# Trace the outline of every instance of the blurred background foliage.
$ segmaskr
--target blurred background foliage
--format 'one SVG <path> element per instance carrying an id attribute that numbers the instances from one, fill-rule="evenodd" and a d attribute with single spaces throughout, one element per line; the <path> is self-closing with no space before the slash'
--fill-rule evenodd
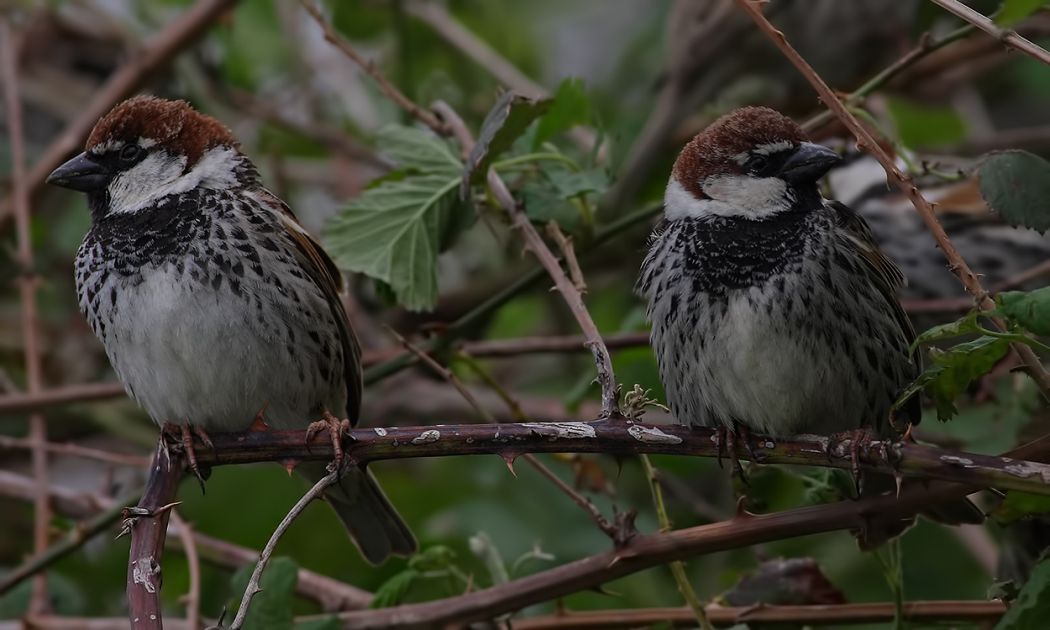
<path id="1" fill-rule="evenodd" d="M 445 100 L 476 130 L 501 94 L 501 83 L 426 14 L 459 25 L 556 98 L 550 109 L 504 152 L 502 172 L 538 224 L 555 219 L 574 238 L 588 282 L 587 304 L 603 334 L 644 330 L 643 306 L 631 291 L 652 219 L 636 220 L 593 248 L 592 243 L 618 219 L 648 209 L 653 218 L 672 162 L 681 144 L 721 113 L 750 102 L 771 105 L 801 120 L 821 111 L 812 91 L 731 5 L 663 0 L 457 0 L 435 4 L 399 0 L 332 0 L 324 5 L 335 27 L 417 103 Z M 391 151 L 390 125 L 413 125 L 356 66 L 329 45 L 298 3 L 281 0 L 242 1 L 147 84 L 146 92 L 186 100 L 230 126 L 273 189 L 344 263 L 367 265 L 351 230 L 340 229 L 373 191 L 414 176 Z M 383 594 L 387 603 L 443 597 L 600 552 L 610 543 L 585 514 L 530 468 L 518 465 L 515 477 L 498 457 L 405 460 L 375 465 L 376 474 L 427 550 L 423 559 L 366 567 L 323 505 L 312 505 L 279 546 L 295 564 Z M 863 105 L 867 120 L 888 136 L 967 246 L 963 251 L 990 286 L 1050 257 L 1050 243 L 1036 231 L 1000 226 L 981 201 L 971 174 L 977 156 L 992 149 L 1023 148 L 1045 157 L 1050 151 L 1050 69 L 977 33 L 927 56 L 875 91 Z M 55 0 L 7 7 L 20 32 L 19 65 L 29 160 L 32 164 L 114 69 L 133 59 L 145 40 L 189 6 L 189 0 Z M 398 346 L 385 327 L 415 339 L 443 328 L 536 266 L 499 214 L 477 198 L 457 209 L 436 265 L 433 292 L 352 275 L 352 318 L 369 356 L 383 358 Z M 935 40 L 962 25 L 929 3 L 909 0 L 777 0 L 771 18 L 830 83 L 846 93 L 930 35 Z M 70 262 L 90 220 L 81 196 L 47 189 L 34 199 L 33 220 L 47 386 L 114 380 L 104 355 L 77 311 Z M 984 599 L 997 577 L 1020 579 L 1048 540 L 1030 518 L 1023 533 L 994 519 L 987 527 L 951 531 L 923 521 L 902 539 L 903 589 L 907 599 Z M 258 549 L 304 489 L 300 481 L 273 464 L 216 469 L 203 496 L 191 481 L 181 487 L 179 513 L 200 532 Z M 723 593 L 766 559 L 811 557 L 846 601 L 892 600 L 890 582 L 875 555 L 860 553 L 849 533 L 839 531 L 709 555 L 687 562 L 688 574 L 704 599 Z M 935 443 L 993 454 L 1046 431 L 1046 408 L 1029 380 L 1005 367 L 972 385 L 956 401 L 958 416 L 941 424 L 932 412 L 916 434 Z M 928 235 L 916 228 L 910 209 L 857 159 L 831 182 L 836 196 L 866 207 L 880 238 L 913 280 L 906 299 L 925 302 L 963 297 Z M 536 419 L 593 418 L 598 410 L 590 356 L 572 353 L 478 360 Z M 62 615 L 122 615 L 127 544 L 102 535 L 49 570 L 53 608 Z M 472 422 L 478 417 L 443 380 L 424 369 L 410 369 L 367 388 L 364 421 L 369 426 Z M 117 399 L 61 406 L 46 412 L 51 439 L 145 456 L 153 446 L 157 430 L 130 401 Z M 737 490 L 714 461 L 656 456 L 674 525 L 684 527 L 731 517 Z M 544 457 L 565 480 L 575 482 L 603 509 L 636 509 L 641 532 L 658 528 L 643 470 L 633 458 Z M 458 332 L 464 340 L 576 333 L 575 324 L 542 279 Z M 748 507 L 756 512 L 784 509 L 838 496 L 833 474 L 770 466 L 749 469 Z M 667 568 L 655 568 L 564 599 L 570 610 L 682 604 Z M 0 392 L 24 383 L 12 231 L 4 228 L 0 304 Z M 53 484 L 116 497 L 142 483 L 144 471 L 57 455 L 51 458 Z M 0 566 L 13 567 L 31 551 L 32 506 L 0 496 Z M 614 352 L 616 374 L 625 387 L 638 383 L 662 397 L 652 352 L 638 346 Z M 204 563 L 202 609 L 210 617 L 241 596 L 232 570 Z M 176 616 L 188 581 L 184 557 L 170 550 L 164 565 L 164 601 Z M 511 418 L 503 404 L 453 352 L 441 355 L 498 418 Z M 1028 11 L 1017 27 L 1037 41 L 1050 39 L 1050 14 Z M 17 617 L 28 599 L 26 584 L 0 599 L 0 619 Z M 28 453 L 0 449 L 3 470 L 29 475 Z M 25 413 L 0 414 L 0 435 L 25 435 Z M 848 150 L 841 128 L 829 123 L 816 128 L 814 137 Z M 920 329 L 958 316 L 915 311 Z M 7 135 L 0 142 L 0 174 L 11 172 Z M 317 603 L 295 597 L 295 614 L 320 612 Z M 1018 555 L 1005 570 L 998 567 L 1001 547 Z M 53 528 L 68 531 L 76 522 L 56 515 Z M 996 2 L 973 2 L 987 14 Z"/>

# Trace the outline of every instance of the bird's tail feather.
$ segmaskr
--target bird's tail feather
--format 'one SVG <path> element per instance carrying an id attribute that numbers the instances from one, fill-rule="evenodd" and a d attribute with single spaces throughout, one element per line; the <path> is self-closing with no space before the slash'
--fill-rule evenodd
<path id="1" fill-rule="evenodd" d="M 338 482 L 325 490 L 324 496 L 348 531 L 351 539 L 367 561 L 373 564 L 381 564 L 391 555 L 407 556 L 416 552 L 418 548 L 416 540 L 407 525 L 387 498 L 370 471 L 351 466 Z M 327 474 L 324 464 L 309 463 L 301 465 L 298 471 L 310 480 L 315 482 Z"/>
<path id="2" fill-rule="evenodd" d="M 915 517 L 888 517 L 873 515 L 868 518 L 864 527 L 853 532 L 861 549 L 870 550 L 901 534 L 915 523 Z M 985 520 L 982 511 L 965 497 L 961 497 L 935 503 L 920 513 L 932 521 L 948 525 L 979 524 Z M 890 475 L 865 473 L 863 477 L 863 497 L 876 496 L 892 492 L 896 493 L 897 487 L 895 479 Z"/>

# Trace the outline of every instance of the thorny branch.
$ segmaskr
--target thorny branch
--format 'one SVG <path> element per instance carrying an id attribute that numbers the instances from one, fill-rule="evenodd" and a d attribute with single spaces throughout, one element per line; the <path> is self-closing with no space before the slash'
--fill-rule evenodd
<path id="1" fill-rule="evenodd" d="M 27 178 L 28 195 L 33 196 L 44 184 L 46 177 L 70 155 L 77 151 L 96 122 L 118 102 L 131 95 L 144 84 L 149 77 L 197 39 L 216 19 L 235 5 L 238 0 L 200 0 L 162 30 L 155 35 L 100 87 L 90 101 L 86 103 L 78 117 L 67 125 L 60 135 L 52 142 L 30 171 Z M 12 213 L 5 211 L 5 204 L 0 204 L 0 227 Z"/>
<path id="2" fill-rule="evenodd" d="M 350 429 L 344 452 L 362 465 L 378 460 L 492 454 L 506 458 L 528 453 L 594 453 L 629 455 L 642 453 L 710 457 L 725 457 L 725 444 L 719 445 L 718 430 L 679 424 L 658 425 L 614 419 L 603 419 L 586 422 L 534 422 L 491 424 L 470 424 Z M 873 440 L 857 454 L 861 469 L 902 476 L 929 478 L 1050 495 L 1050 466 L 1038 463 L 958 451 L 910 443 Z M 227 465 L 291 459 L 303 461 L 329 461 L 333 456 L 331 444 L 324 436 L 315 436 L 307 443 L 300 430 L 211 434 L 215 449 L 201 449 L 196 453 L 200 465 Z M 839 437 L 805 435 L 783 438 L 755 435 L 750 442 L 754 461 L 765 464 L 792 464 L 853 469 L 851 432 Z M 753 459 L 744 444 L 736 444 L 740 460 Z"/>
<path id="3" fill-rule="evenodd" d="M 296 503 L 280 522 L 263 549 L 249 580 L 236 615 L 229 630 L 237 630 L 243 626 L 253 597 L 262 590 L 259 582 L 263 571 L 268 563 L 280 539 L 298 516 L 302 513 L 311 502 L 321 496 L 324 490 L 338 481 L 341 471 L 333 470 L 313 485 Z"/>
<path id="4" fill-rule="evenodd" d="M 869 153 L 879 161 L 892 181 L 910 199 L 947 259 L 950 268 L 973 297 L 978 307 L 985 311 L 995 309 L 995 304 L 975 274 L 955 247 L 940 224 L 932 206 L 923 196 L 910 176 L 900 170 L 891 158 L 838 98 L 823 80 L 789 43 L 782 32 L 778 30 L 765 18 L 755 0 L 735 0 L 742 9 L 749 14 L 762 32 L 774 43 L 816 90 L 825 104 L 853 134 L 857 140 L 858 148 Z M 1031 348 L 1023 344 L 1012 344 L 1013 348 L 1025 365 L 1027 371 L 1040 388 L 1046 397 L 1050 397 L 1050 374 L 1043 367 L 1038 357 Z M 1005 329 L 1004 323 L 999 318 L 991 318 L 998 328 Z"/>
<path id="5" fill-rule="evenodd" d="M 16 55 L 15 35 L 6 17 L 0 20 L 0 55 L 8 133 L 10 140 L 12 168 L 12 206 L 16 224 L 17 244 L 16 259 L 21 271 L 17 280 L 21 305 L 21 328 L 28 395 L 34 395 L 43 389 L 43 372 L 38 323 L 37 285 L 30 227 L 30 192 L 25 173 L 25 151 Z M 52 516 L 47 492 L 49 474 L 46 448 L 47 436 L 46 419 L 39 411 L 29 416 L 29 439 L 32 450 L 32 468 L 37 487 L 34 509 L 33 546 L 36 554 L 44 553 L 48 546 L 48 527 Z M 49 612 L 50 607 L 46 577 L 43 573 L 34 579 L 29 609 L 34 614 Z"/>
<path id="6" fill-rule="evenodd" d="M 956 0 L 930 0 L 935 4 L 997 39 L 1005 45 L 1015 49 L 1045 64 L 1050 65 L 1050 52 L 1020 35 L 1014 30 L 1001 28 L 987 17 Z"/>
<path id="7" fill-rule="evenodd" d="M 486 177 L 487 184 L 497 202 L 509 216 L 514 227 L 522 233 L 527 248 L 531 250 L 553 281 L 571 311 L 587 340 L 585 344 L 592 352 L 597 371 L 597 378 L 601 391 L 603 414 L 609 417 L 619 417 L 619 411 L 617 386 L 609 352 L 582 298 L 582 294 L 562 269 L 559 259 L 555 256 L 534 226 L 522 207 L 514 198 L 494 169 L 490 167 Z M 469 153 L 474 145 L 473 137 L 455 111 L 445 103 L 439 101 L 434 108 L 446 121 L 465 153 Z"/>

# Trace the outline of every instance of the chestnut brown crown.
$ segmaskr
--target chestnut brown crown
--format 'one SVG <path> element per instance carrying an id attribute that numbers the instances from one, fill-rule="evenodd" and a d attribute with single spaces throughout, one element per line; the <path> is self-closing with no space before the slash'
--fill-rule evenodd
<path id="1" fill-rule="evenodd" d="M 117 105 L 97 122 L 86 143 L 86 151 L 93 152 L 120 144 L 136 143 L 140 138 L 151 140 L 174 154 L 187 156 L 187 167 L 195 164 L 206 151 L 217 146 L 238 147 L 238 143 L 228 128 L 214 118 L 197 112 L 185 101 L 163 99 L 146 95 L 131 97 Z"/>
<path id="2" fill-rule="evenodd" d="M 719 118 L 698 134 L 682 149 L 673 167 L 673 175 L 684 188 L 700 199 L 707 198 L 701 187 L 701 182 L 709 176 L 721 174 L 742 174 L 745 170 L 738 157 L 763 146 L 796 146 L 806 141 L 806 137 L 800 126 L 791 119 L 772 109 L 765 107 L 750 106 L 737 109 Z"/>

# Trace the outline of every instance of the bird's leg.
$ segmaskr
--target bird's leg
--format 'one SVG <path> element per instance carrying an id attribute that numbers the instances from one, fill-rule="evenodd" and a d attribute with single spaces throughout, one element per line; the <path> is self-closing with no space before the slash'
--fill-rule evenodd
<path id="1" fill-rule="evenodd" d="M 720 423 L 716 430 L 715 436 L 717 448 L 717 462 L 720 469 L 724 466 L 722 461 L 726 446 L 728 427 L 724 424 Z"/>
<path id="2" fill-rule="evenodd" d="M 327 410 L 323 410 L 321 419 L 310 424 L 307 430 L 306 439 L 308 443 L 321 430 L 328 430 L 333 449 L 334 456 L 333 463 L 335 467 L 334 470 L 340 470 L 342 466 L 344 455 L 344 451 L 342 445 L 342 436 L 350 430 L 350 423 L 348 419 L 341 419 L 337 418 Z"/>
<path id="3" fill-rule="evenodd" d="M 850 442 L 851 473 L 859 495 L 863 493 L 863 479 L 860 473 L 859 457 L 862 448 L 866 454 L 874 437 L 870 429 L 863 427 L 847 432 Z"/>
<path id="4" fill-rule="evenodd" d="M 748 426 L 735 421 L 734 425 L 734 429 L 743 440 L 744 446 L 751 462 L 757 462 L 757 458 L 753 449 L 751 432 Z"/>
<path id="5" fill-rule="evenodd" d="M 162 435 L 181 445 L 183 452 L 186 457 L 188 466 L 198 481 L 203 494 L 205 490 L 204 476 L 198 463 L 193 444 L 194 433 L 203 443 L 214 451 L 214 445 L 205 431 L 199 427 L 186 423 L 176 425 L 169 422 L 162 425 Z"/>
<path id="6" fill-rule="evenodd" d="M 748 483 L 738 456 L 737 449 L 737 440 L 741 437 L 738 431 L 740 425 L 734 422 L 734 426 L 726 429 L 726 440 L 727 448 L 732 466 L 732 474 L 735 476 L 746 486 Z"/>

